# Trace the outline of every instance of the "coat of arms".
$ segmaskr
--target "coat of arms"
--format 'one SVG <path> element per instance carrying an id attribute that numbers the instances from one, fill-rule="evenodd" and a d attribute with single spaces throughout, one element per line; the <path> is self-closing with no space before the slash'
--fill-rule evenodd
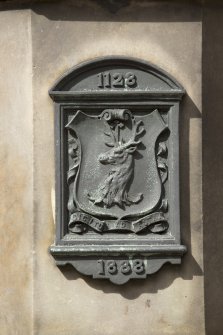
<path id="1" fill-rule="evenodd" d="M 89 229 L 95 232 L 104 233 L 110 231 L 120 231 L 138 233 L 145 231 L 152 233 L 162 233 L 168 229 L 168 224 L 164 213 L 167 208 L 167 202 L 164 198 L 165 194 L 163 186 L 167 178 L 167 168 L 166 159 L 167 149 L 166 144 L 159 139 L 161 134 L 167 129 L 167 125 L 157 109 L 150 111 L 139 116 L 126 109 L 105 109 L 98 115 L 92 115 L 79 110 L 71 117 L 66 127 L 69 133 L 68 137 L 69 147 L 69 169 L 68 173 L 69 195 L 68 208 L 70 215 L 69 230 L 74 233 L 86 233 Z"/>

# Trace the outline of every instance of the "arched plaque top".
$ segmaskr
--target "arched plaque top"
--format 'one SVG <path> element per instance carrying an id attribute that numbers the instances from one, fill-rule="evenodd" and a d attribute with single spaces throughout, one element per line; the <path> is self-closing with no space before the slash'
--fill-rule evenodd
<path id="1" fill-rule="evenodd" d="M 122 97 L 127 95 L 149 97 L 180 100 L 185 91 L 183 87 L 171 76 L 164 71 L 155 66 L 150 63 L 137 59 L 118 56 L 99 58 L 81 64 L 73 68 L 59 79 L 49 92 L 53 100 L 57 101 L 66 100 L 75 97 L 88 99 L 116 97 Z"/>

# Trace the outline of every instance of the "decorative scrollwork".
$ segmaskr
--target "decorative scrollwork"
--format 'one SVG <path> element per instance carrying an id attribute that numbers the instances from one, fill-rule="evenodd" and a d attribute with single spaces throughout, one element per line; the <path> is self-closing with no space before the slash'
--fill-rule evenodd
<path id="1" fill-rule="evenodd" d="M 167 146 L 165 142 L 160 142 L 159 141 L 156 156 L 157 154 L 157 166 L 159 171 L 160 177 L 162 183 L 163 189 L 163 198 L 160 205 L 159 210 L 163 210 L 161 211 L 166 212 L 168 211 L 168 200 L 164 198 L 165 194 L 164 185 L 168 178 L 168 169 L 167 160 L 168 150 Z"/>
<path id="2" fill-rule="evenodd" d="M 68 150 L 69 157 L 71 162 L 70 167 L 67 174 L 67 182 L 69 186 L 69 188 L 72 187 L 74 181 L 77 173 L 80 162 L 80 156 L 79 158 L 80 150 L 78 140 L 77 138 L 73 137 L 70 140 L 69 138 L 68 145 L 69 145 Z M 73 212 L 75 208 L 74 207 L 73 196 L 73 192 L 70 192 L 69 196 L 68 205 L 67 205 L 69 212 Z"/>
<path id="3" fill-rule="evenodd" d="M 160 142 L 158 146 L 157 155 L 157 166 L 159 170 L 160 176 L 163 185 L 165 183 L 168 177 L 168 169 L 166 157 L 167 153 L 167 147 L 165 143 L 166 142 Z"/>
<path id="4" fill-rule="evenodd" d="M 67 173 L 67 181 L 69 188 L 69 197 L 67 205 L 67 208 L 69 212 L 70 216 L 77 210 L 76 205 L 74 202 L 73 193 L 74 195 L 74 182 L 77 175 L 80 163 L 81 155 L 81 148 L 79 140 L 76 135 L 76 134 L 71 127 L 70 129 L 69 124 L 66 127 L 68 130 L 70 137 L 68 141 L 68 147 L 69 165 L 69 169 Z M 80 234 L 86 231 L 87 230 L 85 226 L 81 223 L 77 223 L 73 224 L 71 221 L 68 226 L 69 227 L 69 231 L 72 232 Z"/>

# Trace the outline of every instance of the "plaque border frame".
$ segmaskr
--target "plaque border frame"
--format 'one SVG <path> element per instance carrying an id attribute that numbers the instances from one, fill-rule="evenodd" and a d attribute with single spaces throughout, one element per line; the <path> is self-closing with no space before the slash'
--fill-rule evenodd
<path id="1" fill-rule="evenodd" d="M 90 268 L 90 263 L 93 256 L 93 262 L 100 257 L 134 257 L 134 255 L 139 255 L 147 259 L 153 259 L 153 269 L 146 272 L 147 274 L 156 272 L 164 263 L 169 262 L 175 264 L 180 264 L 182 255 L 186 252 L 186 247 L 181 245 L 180 232 L 180 210 L 179 187 L 179 104 L 185 92 L 182 86 L 172 77 L 162 70 L 150 63 L 133 58 L 118 56 L 110 56 L 89 61 L 76 66 L 58 80 L 49 93 L 55 104 L 54 122 L 55 132 L 55 152 L 56 174 L 56 234 L 55 243 L 49 249 L 56 261 L 57 265 L 71 264 L 80 272 L 86 274 L 91 275 L 95 278 L 102 278 L 93 273 L 88 273 L 86 266 Z M 112 237 L 106 240 L 106 244 L 99 243 L 89 244 L 89 240 L 82 236 L 76 241 L 65 234 L 64 210 L 63 206 L 64 202 L 64 190 L 63 186 L 65 182 L 64 177 L 63 151 L 64 147 L 63 140 L 63 124 L 62 117 L 64 108 L 87 109 L 98 107 L 103 108 L 130 108 L 136 106 L 145 106 L 164 107 L 169 109 L 168 113 L 169 117 L 169 127 L 171 132 L 170 143 L 171 149 L 168 154 L 168 160 L 171 164 L 168 177 L 170 186 L 169 195 L 169 200 L 174 206 L 170 218 L 174 223 L 175 231 L 174 238 L 168 240 L 157 238 L 154 239 L 153 244 L 148 244 L 147 236 L 143 242 L 126 244 L 126 241 L 119 239 L 118 242 Z M 111 91 L 101 92 L 97 91 L 91 92 L 85 92 L 77 91 L 69 92 L 61 90 L 73 77 L 98 66 L 118 64 L 122 65 L 137 66 L 142 69 L 152 71 L 161 77 L 174 83 L 175 88 L 169 90 L 139 91 Z M 107 278 L 117 284 L 121 284 L 129 280 L 131 277 L 126 276 L 126 280 L 113 279 L 108 276 L 103 278 Z"/>

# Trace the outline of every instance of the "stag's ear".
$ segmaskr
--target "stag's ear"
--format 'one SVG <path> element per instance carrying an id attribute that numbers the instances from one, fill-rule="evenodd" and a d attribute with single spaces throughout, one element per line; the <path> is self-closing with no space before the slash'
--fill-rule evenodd
<path id="1" fill-rule="evenodd" d="M 128 148 L 127 147 L 126 151 L 131 154 L 131 153 L 135 152 L 135 151 L 137 147 L 138 146 L 132 146 Z"/>

